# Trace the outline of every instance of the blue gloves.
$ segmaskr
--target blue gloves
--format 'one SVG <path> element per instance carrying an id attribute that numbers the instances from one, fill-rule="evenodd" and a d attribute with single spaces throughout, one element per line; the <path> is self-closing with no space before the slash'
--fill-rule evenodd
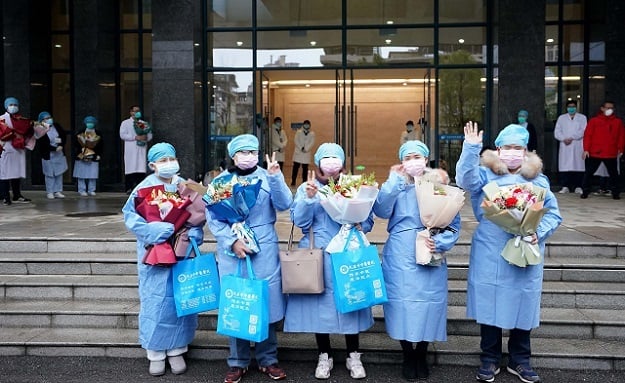
<path id="1" fill-rule="evenodd" d="M 202 244 L 203 242 L 203 235 L 204 237 L 203 227 L 195 226 L 189 228 L 187 235 L 189 239 L 194 239 L 198 246 Z"/>
<path id="2" fill-rule="evenodd" d="M 147 245 L 163 243 L 174 234 L 174 226 L 172 223 L 164 222 L 150 222 L 146 225 L 144 241 Z"/>

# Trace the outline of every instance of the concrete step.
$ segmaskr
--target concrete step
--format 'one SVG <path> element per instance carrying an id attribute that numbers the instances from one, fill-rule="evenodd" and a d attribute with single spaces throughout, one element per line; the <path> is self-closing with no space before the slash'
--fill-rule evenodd
<path id="1" fill-rule="evenodd" d="M 25 327 L 76 328 L 84 327 L 116 329 L 134 329 L 138 327 L 137 318 L 139 307 L 138 302 L 126 301 L 58 300 L 60 301 L 5 300 L 0 302 L 0 322 L 3 327 L 21 328 Z M 567 309 L 543 307 L 541 311 L 541 326 L 532 333 L 537 337 L 547 338 L 625 340 L 625 310 L 575 309 Z M 466 318 L 465 307 L 459 306 L 448 306 L 448 334 L 479 336 L 479 327 L 474 320 Z M 217 310 L 200 314 L 198 330 L 216 331 Z M 367 332 L 374 333 L 385 333 L 384 314 L 381 306 L 374 306 L 375 325 Z"/>
<path id="2" fill-rule="evenodd" d="M 145 351 L 137 344 L 137 331 L 133 329 L 100 329 L 94 332 L 92 328 L 65 328 L 61 329 L 27 328 L 17 330 L 13 328 L 0 328 L 0 355 L 81 356 L 96 356 L 141 358 L 145 356 Z M 532 365 L 539 368 L 591 370 L 622 370 L 625 359 L 625 345 L 618 341 L 561 339 L 544 339 L 533 336 L 532 343 Z M 430 362 L 441 365 L 463 365 L 474 366 L 479 364 L 479 336 L 450 336 L 447 341 L 431 344 Z M 360 343 L 365 363 L 384 363 L 399 364 L 402 359 L 399 343 L 380 333 L 366 333 L 361 335 Z M 316 346 L 313 334 L 298 334 L 278 332 L 279 359 L 287 361 L 303 361 L 313 363 L 317 360 Z M 198 330 L 190 348 L 189 357 L 197 359 L 214 360 L 223 360 L 227 358 L 227 338 L 210 331 Z M 338 350 L 345 350 L 344 337 L 332 335 L 332 344 Z M 344 361 L 344 356 L 341 352 L 337 352 L 337 361 Z"/>

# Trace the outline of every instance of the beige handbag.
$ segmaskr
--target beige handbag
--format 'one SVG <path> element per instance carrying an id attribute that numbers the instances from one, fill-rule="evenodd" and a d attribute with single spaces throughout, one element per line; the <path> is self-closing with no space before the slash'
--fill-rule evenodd
<path id="1" fill-rule="evenodd" d="M 292 249 L 293 235 L 294 224 L 291 230 L 287 251 L 281 250 L 279 254 L 281 267 L 282 283 L 282 292 L 286 294 L 318 294 L 324 292 L 323 261 L 323 249 L 314 249 L 314 239 L 312 227 L 309 232 L 310 234 L 310 247 Z"/>

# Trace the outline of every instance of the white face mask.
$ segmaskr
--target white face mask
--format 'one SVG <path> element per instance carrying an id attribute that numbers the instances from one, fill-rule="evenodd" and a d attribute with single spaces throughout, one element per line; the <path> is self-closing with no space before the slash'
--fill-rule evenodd
<path id="1" fill-rule="evenodd" d="M 414 129 L 414 125 L 407 125 L 406 128 L 407 132 L 412 132 Z"/>
<path id="2" fill-rule="evenodd" d="M 164 179 L 170 179 L 179 172 L 179 165 L 178 161 L 174 160 L 175 161 L 169 161 L 161 163 L 154 163 L 155 170 L 155 174 L 160 177 Z"/>
<path id="3" fill-rule="evenodd" d="M 19 107 L 15 105 L 9 105 L 7 108 L 7 112 L 10 114 L 14 114 L 18 112 L 19 111 Z"/>
<path id="4" fill-rule="evenodd" d="M 404 160 L 402 164 L 406 173 L 413 177 L 418 177 L 422 175 L 426 167 L 426 163 L 425 158 L 421 158 L 417 159 Z"/>
<path id="5" fill-rule="evenodd" d="M 338 175 L 343 168 L 343 162 L 341 159 L 333 157 L 328 157 L 320 159 L 320 168 L 326 176 L 334 176 Z"/>
<path id="6" fill-rule="evenodd" d="M 605 116 L 609 116 L 608 117 L 612 115 L 614 111 L 614 109 L 610 108 L 607 109 L 606 108 L 604 112 Z"/>

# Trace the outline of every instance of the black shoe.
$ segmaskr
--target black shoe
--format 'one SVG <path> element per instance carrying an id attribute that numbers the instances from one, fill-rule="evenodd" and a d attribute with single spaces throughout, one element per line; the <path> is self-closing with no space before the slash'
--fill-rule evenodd
<path id="1" fill-rule="evenodd" d="M 587 199 L 588 197 L 588 193 L 582 193 L 580 196 L 581 199 Z"/>
<path id="2" fill-rule="evenodd" d="M 611 197 L 615 200 L 620 200 L 620 195 L 614 195 Z"/>
<path id="3" fill-rule="evenodd" d="M 3 205 L 7 205 L 8 206 L 12 204 L 11 200 L 8 198 L 7 198 L 3 201 Z"/>
<path id="4" fill-rule="evenodd" d="M 31 200 L 22 196 L 18 196 L 16 199 L 14 196 L 13 201 L 13 202 L 20 203 L 27 203 L 31 202 Z"/>
<path id="5" fill-rule="evenodd" d="M 416 381 L 417 377 L 416 367 L 414 361 L 408 361 L 404 360 L 402 364 L 402 377 L 407 381 L 411 382 Z"/>

